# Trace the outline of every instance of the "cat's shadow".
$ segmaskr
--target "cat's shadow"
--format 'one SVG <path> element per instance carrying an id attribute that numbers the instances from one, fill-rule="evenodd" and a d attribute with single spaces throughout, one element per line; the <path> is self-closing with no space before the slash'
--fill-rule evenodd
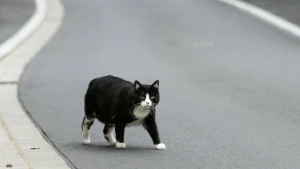
<path id="1" fill-rule="evenodd" d="M 99 151 L 104 152 L 120 152 L 118 153 L 127 152 L 125 153 L 132 152 L 145 152 L 154 151 L 157 150 L 153 147 L 148 146 L 148 147 L 143 146 L 133 145 L 128 144 L 126 148 L 124 149 L 118 149 L 114 146 L 109 146 L 108 144 L 102 143 L 96 143 L 84 144 L 80 142 L 74 142 L 72 143 L 68 143 L 64 146 L 72 149 L 76 149 L 80 151 L 85 151 L 99 153 Z"/>

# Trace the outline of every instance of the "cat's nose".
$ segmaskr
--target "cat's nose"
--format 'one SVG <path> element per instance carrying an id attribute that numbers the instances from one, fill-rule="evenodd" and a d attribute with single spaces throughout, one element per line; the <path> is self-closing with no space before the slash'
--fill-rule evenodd
<path id="1" fill-rule="evenodd" d="M 146 102 L 147 105 L 151 104 L 149 103 L 151 102 Z"/>

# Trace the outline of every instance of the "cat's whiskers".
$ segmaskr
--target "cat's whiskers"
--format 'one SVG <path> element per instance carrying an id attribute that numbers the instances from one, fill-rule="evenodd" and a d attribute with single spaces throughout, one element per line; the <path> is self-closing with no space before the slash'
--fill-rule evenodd
<path id="1" fill-rule="evenodd" d="M 149 107 L 154 111 L 156 111 L 156 107 L 154 106 Z"/>
<path id="2" fill-rule="evenodd" d="M 156 108 L 157 104 L 156 103 L 152 103 L 151 109 L 154 111 L 156 111 Z"/>
<path id="3" fill-rule="evenodd" d="M 159 107 L 155 107 L 156 114 L 160 114 L 161 108 Z"/>

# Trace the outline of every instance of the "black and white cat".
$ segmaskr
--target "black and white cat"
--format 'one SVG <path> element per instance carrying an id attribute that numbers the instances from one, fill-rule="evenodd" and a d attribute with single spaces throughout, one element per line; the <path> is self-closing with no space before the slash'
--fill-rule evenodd
<path id="1" fill-rule="evenodd" d="M 155 118 L 156 108 L 155 108 L 159 102 L 160 98 L 159 91 L 159 80 L 155 81 L 152 85 L 143 85 L 137 81 L 133 83 L 117 77 L 109 75 L 109 76 L 100 77 L 92 80 L 89 84 L 85 97 L 85 116 L 82 123 L 83 139 L 84 144 L 90 144 L 90 136 L 89 132 L 90 128 L 94 122 L 95 117 L 96 118 L 105 125 L 103 131 L 105 139 L 109 142 L 109 144 L 118 148 L 126 148 L 126 144 L 124 142 L 124 134 L 126 126 L 132 126 L 143 125 L 148 132 L 153 141 L 154 144 L 157 149 L 164 149 L 166 148 L 165 144 L 161 143 Z M 115 128 L 116 140 L 113 135 L 113 131 Z"/>

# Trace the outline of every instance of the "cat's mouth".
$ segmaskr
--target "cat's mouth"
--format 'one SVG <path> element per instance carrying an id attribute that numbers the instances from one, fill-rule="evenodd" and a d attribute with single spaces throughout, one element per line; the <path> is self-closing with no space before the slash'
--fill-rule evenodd
<path id="1" fill-rule="evenodd" d="M 151 108 L 153 106 L 146 105 L 144 106 L 140 106 L 143 108 Z"/>
<path id="2" fill-rule="evenodd" d="M 142 109 L 147 108 L 145 109 L 149 109 L 153 106 L 148 105 L 144 105 L 140 104 L 135 106 Z"/>

